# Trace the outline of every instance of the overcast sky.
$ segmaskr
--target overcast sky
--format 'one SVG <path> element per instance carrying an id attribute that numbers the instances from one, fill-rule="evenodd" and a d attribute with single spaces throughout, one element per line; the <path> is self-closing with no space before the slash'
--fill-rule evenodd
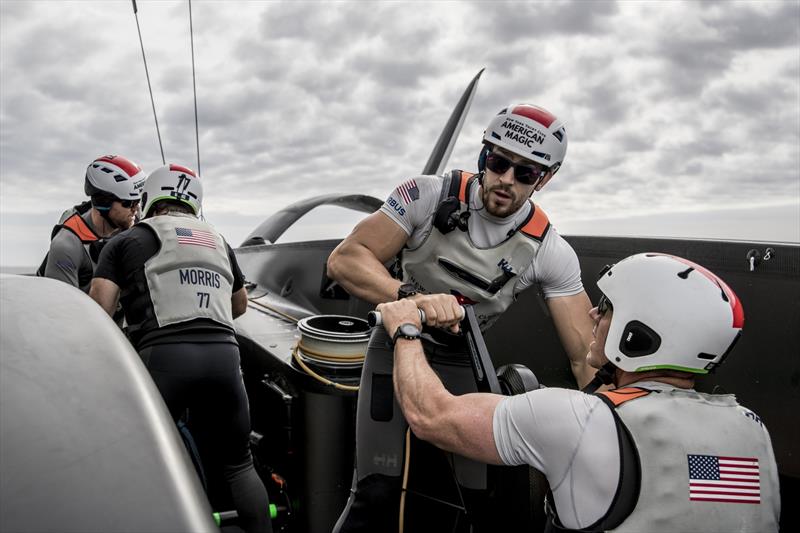
<path id="1" fill-rule="evenodd" d="M 207 217 L 236 245 L 270 213 L 300 198 L 323 193 L 368 193 L 383 200 L 400 181 L 420 171 L 450 112 L 472 76 L 486 68 L 448 167 L 474 170 L 483 128 L 499 109 L 516 100 L 539 104 L 566 120 L 570 145 L 563 168 L 537 198 L 561 234 L 617 234 L 800 242 L 800 1 L 642 2 L 218 2 L 195 0 L 192 5 L 196 60 L 201 162 Z M 98 155 L 121 153 L 150 171 L 162 164 L 131 1 L 0 1 L 0 265 L 37 265 L 47 249 L 50 229 L 64 209 L 82 201 L 85 166 Z M 139 1 L 139 19 L 167 161 L 197 168 L 187 1 Z M 326 238 L 345 233 L 353 220 L 324 211 L 309 227 Z"/>

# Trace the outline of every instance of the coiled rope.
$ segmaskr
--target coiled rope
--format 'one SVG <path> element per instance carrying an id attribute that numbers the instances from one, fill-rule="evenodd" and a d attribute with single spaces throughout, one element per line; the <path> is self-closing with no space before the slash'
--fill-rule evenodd
<path id="1" fill-rule="evenodd" d="M 350 357 L 321 352 L 305 347 L 299 339 L 292 349 L 292 356 L 295 361 L 308 375 L 326 385 L 345 391 L 356 392 L 359 390 L 359 386 L 341 384 L 327 378 L 319 374 L 309 367 L 303 359 L 300 350 L 322 360 L 335 363 L 346 362 L 363 362 L 365 357 L 364 353 L 355 357 Z M 300 322 L 298 319 L 274 308 L 266 304 L 253 300 L 249 300 L 249 302 L 263 308 L 284 318 L 294 323 Z"/>

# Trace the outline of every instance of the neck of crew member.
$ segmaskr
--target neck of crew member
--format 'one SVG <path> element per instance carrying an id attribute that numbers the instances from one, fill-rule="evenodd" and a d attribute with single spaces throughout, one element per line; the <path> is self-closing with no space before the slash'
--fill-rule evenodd
<path id="1" fill-rule="evenodd" d="M 694 376 L 688 373 L 676 371 L 662 371 L 658 370 L 643 372 L 627 372 L 621 369 L 617 368 L 615 372 L 614 384 L 619 388 L 635 382 L 648 381 L 655 381 L 671 385 L 678 388 L 689 389 L 694 388 Z"/>

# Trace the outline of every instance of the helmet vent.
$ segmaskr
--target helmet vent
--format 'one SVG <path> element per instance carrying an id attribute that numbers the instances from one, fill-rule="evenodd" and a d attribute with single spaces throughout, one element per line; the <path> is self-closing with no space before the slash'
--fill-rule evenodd
<path id="1" fill-rule="evenodd" d="M 116 182 L 121 182 L 126 180 L 127 179 L 125 176 L 118 174 L 116 174 L 113 176 Z"/>
<path id="2" fill-rule="evenodd" d="M 678 277 L 679 277 L 683 279 L 687 279 L 689 274 L 695 269 L 692 267 L 690 267 L 686 269 L 686 270 L 679 273 L 678 272 Z"/>
<path id="3" fill-rule="evenodd" d="M 716 358 L 716 355 L 711 354 L 702 352 L 696 356 L 700 359 L 708 360 L 712 360 Z"/>
<path id="4" fill-rule="evenodd" d="M 558 131 L 553 132 L 553 136 L 557 138 L 560 141 L 558 142 L 563 142 L 564 131 L 562 127 L 561 129 L 557 130 Z"/>
<path id="5" fill-rule="evenodd" d="M 661 342 L 661 338 L 653 329 L 638 321 L 634 320 L 627 324 L 624 330 L 620 341 L 619 350 L 628 357 L 641 357 L 651 355 L 659 349 Z"/>

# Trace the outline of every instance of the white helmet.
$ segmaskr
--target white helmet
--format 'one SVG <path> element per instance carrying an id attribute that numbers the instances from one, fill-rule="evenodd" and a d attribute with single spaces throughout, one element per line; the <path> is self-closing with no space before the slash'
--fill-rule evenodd
<path id="1" fill-rule="evenodd" d="M 87 167 L 84 190 L 87 196 L 108 195 L 120 200 L 139 200 L 146 176 L 138 164 L 122 156 L 108 155 L 96 159 Z"/>
<path id="2" fill-rule="evenodd" d="M 612 364 L 628 372 L 638 372 L 659 369 L 669 369 L 701 374 L 707 373 L 722 362 L 740 336 L 744 321 L 744 312 L 740 300 L 724 281 L 703 267 L 680 257 L 656 253 L 644 253 L 628 257 L 605 271 L 596 284 L 611 304 L 613 313 L 605 346 L 605 354 Z"/>
<path id="3" fill-rule="evenodd" d="M 143 217 L 149 217 L 152 206 L 158 201 L 165 200 L 182 203 L 189 206 L 195 215 L 199 215 L 202 204 L 203 190 L 201 180 L 196 176 L 195 172 L 187 167 L 173 164 L 169 164 L 158 168 L 149 175 L 145 184 L 142 196 L 143 210 L 142 208 Z"/>
<path id="4" fill-rule="evenodd" d="M 550 168 L 554 174 L 563 162 L 567 147 L 567 138 L 563 122 L 550 112 L 538 106 L 527 104 L 515 104 L 503 109 L 491 121 L 484 134 L 484 142 L 499 147 Z"/>

